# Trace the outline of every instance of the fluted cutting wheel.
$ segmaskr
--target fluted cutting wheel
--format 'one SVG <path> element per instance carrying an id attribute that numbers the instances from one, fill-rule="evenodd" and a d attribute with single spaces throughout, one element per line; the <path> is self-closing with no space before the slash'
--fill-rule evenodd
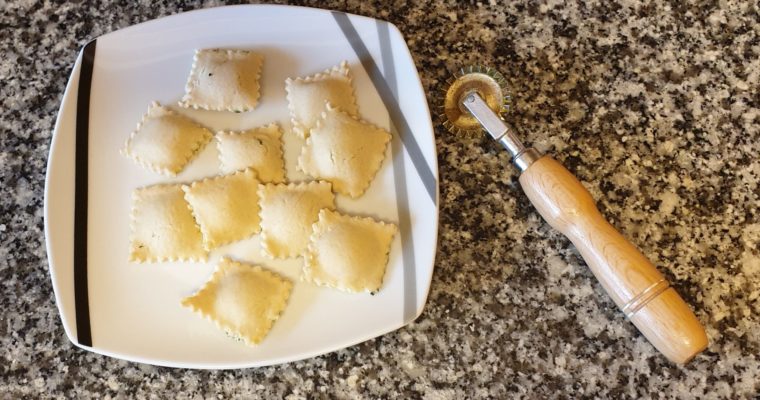
<path id="1" fill-rule="evenodd" d="M 495 113 L 502 115 L 509 111 L 510 99 L 505 78 L 497 71 L 486 66 L 475 65 L 459 69 L 447 82 L 448 89 L 443 100 L 443 112 L 441 116 L 444 121 L 444 126 L 451 132 L 457 134 L 480 134 L 483 130 L 480 124 L 462 104 L 462 99 L 468 94 L 474 91 L 478 93 Z"/>

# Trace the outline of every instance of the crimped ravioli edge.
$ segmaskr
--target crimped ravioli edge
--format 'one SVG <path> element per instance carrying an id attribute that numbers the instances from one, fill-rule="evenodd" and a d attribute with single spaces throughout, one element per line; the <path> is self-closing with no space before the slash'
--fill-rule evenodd
<path id="1" fill-rule="evenodd" d="M 350 293 L 368 293 L 372 294 L 381 290 L 387 272 L 389 261 L 389 257 L 392 246 L 393 238 L 398 232 L 398 228 L 396 224 L 392 223 L 388 223 L 382 220 L 377 220 L 371 217 L 348 214 L 342 213 L 336 210 L 323 209 L 319 211 L 320 217 L 312 226 L 312 231 L 304 258 L 304 262 L 301 277 L 302 281 L 310 282 L 318 286 L 327 287 Z M 364 223 L 380 224 L 384 227 L 392 227 L 393 230 L 388 247 L 384 254 L 384 263 L 385 267 L 380 282 L 380 287 L 375 291 L 365 289 L 364 291 L 356 290 L 344 286 L 334 285 L 323 281 L 311 275 L 308 267 L 315 264 L 314 255 L 318 253 L 316 249 L 313 245 L 321 231 L 319 225 L 322 213 L 326 211 L 335 214 L 341 217 L 347 218 Z"/>
<path id="2" fill-rule="evenodd" d="M 264 227 L 264 221 L 262 213 L 263 209 L 262 202 L 263 204 L 263 191 L 268 187 L 273 187 L 289 189 L 305 186 L 319 185 L 328 184 L 332 195 L 332 210 L 335 210 L 335 194 L 332 190 L 332 183 L 325 180 L 310 180 L 312 181 L 307 181 L 283 183 L 272 183 L 260 184 L 257 191 L 259 199 L 259 216 L 261 223 L 260 244 L 264 254 L 271 259 L 288 259 L 303 256 L 305 253 L 295 253 L 291 252 L 285 253 L 274 252 L 270 247 L 269 238 Z"/>
<path id="3" fill-rule="evenodd" d="M 318 129 L 322 127 L 322 121 L 327 118 L 327 111 L 334 111 L 338 113 L 343 113 L 359 123 L 369 126 L 373 129 L 387 133 L 382 155 L 378 160 L 373 168 L 373 171 L 368 178 L 367 182 L 361 187 L 354 190 L 339 191 L 337 187 L 333 184 L 336 193 L 346 195 L 354 199 L 361 197 L 366 191 L 375 179 L 386 157 L 387 146 L 392 138 L 392 134 L 385 129 L 378 126 L 370 122 L 360 118 L 352 116 L 348 113 L 337 107 L 333 107 L 329 102 L 326 102 L 326 107 L 318 120 L 314 129 Z M 328 179 L 314 175 L 315 170 L 307 171 L 304 165 L 304 158 L 306 154 L 306 150 L 312 143 L 311 134 L 303 145 L 297 161 L 297 169 L 302 172 L 316 179 L 328 180 Z"/>
<path id="4" fill-rule="evenodd" d="M 182 184 L 180 183 L 162 183 L 133 189 L 132 194 L 132 205 L 130 211 L 130 221 L 129 225 L 130 231 L 129 239 L 130 249 L 127 261 L 139 264 L 161 262 L 206 262 L 208 259 L 208 250 L 204 247 L 205 255 L 202 257 L 162 257 L 133 257 L 132 250 L 132 245 L 135 239 L 134 235 L 136 220 L 135 214 L 139 197 L 139 192 L 150 190 L 156 190 L 167 187 L 178 186 L 181 188 Z M 196 227 L 200 228 L 196 223 Z M 194 221 L 195 223 L 195 217 L 193 216 Z"/>
<path id="5" fill-rule="evenodd" d="M 346 60 L 342 60 L 339 64 L 305 77 L 287 78 L 285 82 L 286 97 L 291 124 L 296 135 L 304 139 L 308 138 L 308 133 L 306 128 L 296 119 L 291 94 L 291 84 L 295 82 L 312 82 L 322 80 L 328 77 L 335 76 L 346 78 L 351 89 L 351 102 L 358 107 L 352 76 Z"/>
<path id="6" fill-rule="evenodd" d="M 174 177 L 184 170 L 192 159 L 211 141 L 214 135 L 208 128 L 193 119 L 162 105 L 157 101 L 152 101 L 148 109 L 142 116 L 135 129 L 132 131 L 120 153 L 126 157 L 135 161 L 139 166 L 156 173 L 170 177 Z M 204 139 L 197 144 L 176 169 L 172 169 L 156 165 L 143 159 L 130 150 L 130 144 L 140 130 L 147 119 L 147 117 L 154 108 L 160 108 L 164 110 L 168 113 L 188 120 L 205 132 Z"/>
<path id="7" fill-rule="evenodd" d="M 225 174 L 232 173 L 243 169 L 234 170 L 226 165 L 222 152 L 222 148 L 221 137 L 225 137 L 240 136 L 251 132 L 258 133 L 261 131 L 267 132 L 263 134 L 265 135 L 273 137 L 280 142 L 279 151 L 279 159 L 282 163 L 282 179 L 277 181 L 273 181 L 273 183 L 278 183 L 285 182 L 287 178 L 287 173 L 285 165 L 285 161 L 282 138 L 283 132 L 279 124 L 275 122 L 270 123 L 265 125 L 242 130 L 223 130 L 217 131 L 214 137 L 216 145 L 221 172 Z M 266 131 L 274 127 L 275 135 L 271 135 Z M 261 180 L 257 173 L 257 178 Z"/>
<path id="8" fill-rule="evenodd" d="M 203 224 L 200 223 L 200 219 L 193 206 L 188 198 L 189 194 L 188 191 L 203 183 L 220 179 L 230 176 L 247 173 L 249 172 L 253 174 L 253 178 L 258 181 L 256 172 L 251 168 L 246 168 L 232 173 L 216 175 L 193 181 L 188 184 L 182 184 L 181 186 L 187 206 L 190 210 L 194 219 L 202 234 L 204 248 L 209 252 L 219 247 L 229 244 L 245 240 L 257 234 L 261 231 L 261 225 L 259 222 L 259 229 L 241 239 L 217 242 L 210 242 L 205 239 L 210 236 Z M 259 219 L 260 217 L 260 210 L 259 212 Z"/>
<path id="9" fill-rule="evenodd" d="M 185 92 L 181 100 L 177 103 L 180 107 L 213 111 L 247 112 L 253 110 L 258 106 L 261 95 L 261 86 L 260 81 L 263 68 L 263 55 L 251 50 L 209 48 L 207 49 L 196 49 L 193 58 L 190 74 L 185 85 Z M 223 107 L 216 107 L 205 104 L 197 103 L 192 100 L 192 92 L 195 88 L 194 81 L 197 75 L 198 55 L 203 52 L 214 52 L 218 53 L 223 52 L 229 57 L 234 54 L 253 54 L 258 61 L 256 77 L 257 87 L 256 96 L 252 105 L 240 108 L 236 108 L 231 106 Z"/>
<path id="10" fill-rule="evenodd" d="M 268 335 L 274 324 L 281 316 L 285 310 L 293 288 L 293 282 L 289 279 L 269 269 L 256 264 L 245 263 L 237 261 L 227 256 L 222 256 L 218 262 L 210 278 L 196 291 L 191 295 L 181 299 L 180 304 L 184 307 L 190 308 L 194 313 L 200 314 L 203 318 L 212 322 L 222 331 L 242 340 L 248 345 L 254 347 L 261 343 Z M 224 269 L 222 265 L 225 262 L 231 264 L 231 267 L 245 267 L 250 268 L 254 271 L 261 272 L 274 278 L 281 283 L 283 283 L 284 292 L 274 307 L 278 311 L 275 319 L 265 318 L 266 330 L 262 336 L 257 338 L 249 336 L 245 336 L 240 332 L 232 327 L 228 326 L 217 319 L 210 313 L 206 312 L 197 306 L 192 300 L 196 298 L 209 288 L 211 284 L 215 283 L 219 280 L 223 273 L 226 273 L 230 268 Z"/>

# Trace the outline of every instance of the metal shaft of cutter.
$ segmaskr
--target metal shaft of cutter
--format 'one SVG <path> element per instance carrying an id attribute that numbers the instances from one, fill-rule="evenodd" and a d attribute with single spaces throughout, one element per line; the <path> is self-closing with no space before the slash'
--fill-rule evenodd
<path id="1" fill-rule="evenodd" d="M 534 148 L 526 148 L 513 131 L 499 116 L 490 109 L 488 105 L 477 92 L 473 92 L 466 95 L 462 101 L 464 106 L 480 123 L 486 131 L 506 149 L 512 154 L 514 164 L 524 172 L 533 162 L 540 158 L 540 154 Z"/>

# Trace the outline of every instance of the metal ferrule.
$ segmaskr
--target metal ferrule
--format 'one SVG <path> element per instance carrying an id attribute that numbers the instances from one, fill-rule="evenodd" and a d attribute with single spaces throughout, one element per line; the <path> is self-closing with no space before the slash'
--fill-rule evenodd
<path id="1" fill-rule="evenodd" d="M 512 161 L 523 173 L 531 165 L 540 158 L 542 157 L 541 153 L 533 148 L 527 148 L 522 152 L 514 156 L 513 157 Z"/>
<path id="2" fill-rule="evenodd" d="M 492 111 L 478 93 L 473 91 L 465 96 L 462 102 L 463 106 L 479 121 L 485 130 L 507 150 L 512 154 L 512 162 L 523 172 L 534 162 L 540 158 L 541 154 L 533 148 L 526 148 L 513 131 L 497 114 Z"/>

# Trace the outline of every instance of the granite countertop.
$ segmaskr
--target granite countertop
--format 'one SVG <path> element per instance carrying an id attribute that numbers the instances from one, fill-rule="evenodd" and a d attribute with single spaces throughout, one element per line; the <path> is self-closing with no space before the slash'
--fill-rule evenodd
<path id="1" fill-rule="evenodd" d="M 615 5 L 601 0 L 578 4 L 559 1 L 463 4 L 342 1 L 306 4 L 390 20 L 405 34 L 433 111 L 448 76 L 459 66 L 479 62 L 501 69 L 514 90 L 514 110 L 509 119 L 528 142 L 561 160 L 589 189 L 604 214 L 654 262 L 695 310 L 710 339 L 710 347 L 685 367 L 671 364 L 642 337 L 604 293 L 572 245 L 542 221 L 521 190 L 506 153 L 485 137 L 461 137 L 447 133 L 434 115 L 440 175 L 440 232 L 435 274 L 425 310 L 416 322 L 395 332 L 325 356 L 274 367 L 227 371 L 179 370 L 125 362 L 77 349 L 65 336 L 54 301 L 45 250 L 42 204 L 46 162 L 57 111 L 76 53 L 88 39 L 136 23 L 216 3 L 157 1 L 142 5 L 61 4 L 12 0 L 0 7 L 0 183 L 0 309 L 0 398 L 86 397 L 199 398 L 242 396 L 278 398 L 366 398 L 389 397 L 439 399 L 482 398 L 752 398 L 760 394 L 760 128 L 760 11 L 752 2 L 723 1 L 687 6 L 680 2 Z"/>

